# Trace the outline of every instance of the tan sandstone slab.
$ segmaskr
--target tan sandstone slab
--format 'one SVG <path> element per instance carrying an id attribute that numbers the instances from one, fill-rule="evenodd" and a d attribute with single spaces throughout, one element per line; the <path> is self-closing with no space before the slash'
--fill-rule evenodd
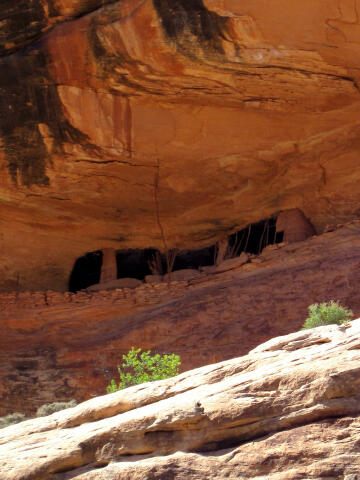
<path id="1" fill-rule="evenodd" d="M 161 478 L 166 475 L 176 478 L 237 478 L 256 479 L 265 478 L 298 479 L 353 478 L 360 466 L 359 441 L 360 387 L 360 319 L 343 326 L 327 326 L 275 338 L 251 351 L 247 356 L 200 368 L 167 380 L 142 385 L 91 400 L 71 409 L 0 430 L 0 468 L 2 480 L 35 480 L 136 479 Z"/>

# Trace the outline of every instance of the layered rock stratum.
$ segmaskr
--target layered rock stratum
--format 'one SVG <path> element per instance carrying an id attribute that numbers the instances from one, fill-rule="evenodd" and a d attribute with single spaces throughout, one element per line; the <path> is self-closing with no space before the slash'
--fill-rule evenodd
<path id="1" fill-rule="evenodd" d="M 0 6 L 0 247 L 3 254 L 0 264 L 0 291 L 66 289 L 74 260 L 86 252 L 104 248 L 190 248 L 213 243 L 225 234 L 285 209 L 300 208 L 321 233 L 326 224 L 347 221 L 359 215 L 359 77 L 360 43 L 359 0 L 290 1 L 212 0 L 6 0 Z"/>
<path id="2" fill-rule="evenodd" d="M 137 386 L 106 396 L 95 398 L 76 407 L 44 418 L 27 421 L 0 431 L 0 468 L 2 480 L 85 480 L 212 479 L 297 480 L 301 479 L 328 480 L 357 480 L 360 466 L 359 444 L 360 440 L 360 319 L 345 325 L 321 327 L 272 339 L 251 351 L 248 355 L 187 372 L 171 379 Z"/>
<path id="3" fill-rule="evenodd" d="M 116 366 L 121 363 L 122 355 L 133 346 L 161 353 L 178 353 L 181 357 L 183 371 L 247 354 L 253 348 L 274 336 L 283 335 L 300 329 L 307 315 L 309 304 L 335 299 L 352 309 L 355 315 L 360 316 L 360 299 L 358 294 L 360 278 L 360 222 L 354 222 L 327 233 L 298 243 L 267 247 L 260 256 L 250 258 L 247 264 L 239 265 L 239 258 L 224 262 L 217 273 L 203 274 L 187 281 L 143 285 L 135 289 L 121 289 L 73 294 L 48 291 L 44 292 L 0 295 L 0 416 L 16 411 L 31 415 L 43 404 L 76 398 L 79 402 L 103 393 L 110 379 L 117 375 Z"/>

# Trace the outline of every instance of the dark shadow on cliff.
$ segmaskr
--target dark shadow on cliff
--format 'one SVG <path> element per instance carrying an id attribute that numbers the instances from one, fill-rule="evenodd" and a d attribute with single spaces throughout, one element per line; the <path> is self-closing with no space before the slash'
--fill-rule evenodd
<path id="1" fill-rule="evenodd" d="M 46 55 L 34 45 L 20 53 L 14 54 L 0 60 L 0 133 L 4 151 L 8 162 L 8 170 L 14 184 L 47 186 L 50 182 L 45 170 L 51 163 L 51 154 L 63 152 L 62 146 L 63 142 L 80 143 L 90 146 L 87 136 L 73 127 L 65 117 L 55 83 L 51 78 L 48 72 Z M 43 138 L 47 136 L 50 141 L 47 147 Z"/>
<path id="2" fill-rule="evenodd" d="M 175 43 L 180 52 L 194 59 L 198 57 L 200 50 L 205 55 L 223 54 L 222 40 L 226 39 L 227 23 L 227 18 L 219 15 L 215 12 L 209 11 L 204 5 L 203 0 L 153 0 L 154 6 L 161 20 L 162 25 L 167 37 Z"/>

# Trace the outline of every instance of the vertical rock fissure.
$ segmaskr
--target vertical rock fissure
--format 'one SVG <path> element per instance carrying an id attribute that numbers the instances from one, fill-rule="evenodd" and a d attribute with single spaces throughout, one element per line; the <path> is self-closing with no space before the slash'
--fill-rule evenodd
<path id="1" fill-rule="evenodd" d="M 159 190 L 160 168 L 160 161 L 157 157 L 157 166 L 155 170 L 154 185 L 154 198 L 156 218 L 157 224 L 159 228 L 161 238 L 163 245 L 166 261 L 167 272 L 169 276 L 170 281 L 171 269 L 171 264 L 168 247 L 164 230 L 160 217 L 159 194 Z"/>

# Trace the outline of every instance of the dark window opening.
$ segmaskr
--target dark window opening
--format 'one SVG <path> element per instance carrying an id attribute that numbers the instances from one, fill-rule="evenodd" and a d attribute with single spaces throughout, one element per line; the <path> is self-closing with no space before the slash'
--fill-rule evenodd
<path id="1" fill-rule="evenodd" d="M 99 283 L 100 279 L 102 262 L 102 251 L 96 251 L 94 252 L 90 252 L 81 257 L 77 259 L 72 270 L 69 282 L 69 291 L 74 293 L 82 289 L 84 289 L 92 285 Z"/>

